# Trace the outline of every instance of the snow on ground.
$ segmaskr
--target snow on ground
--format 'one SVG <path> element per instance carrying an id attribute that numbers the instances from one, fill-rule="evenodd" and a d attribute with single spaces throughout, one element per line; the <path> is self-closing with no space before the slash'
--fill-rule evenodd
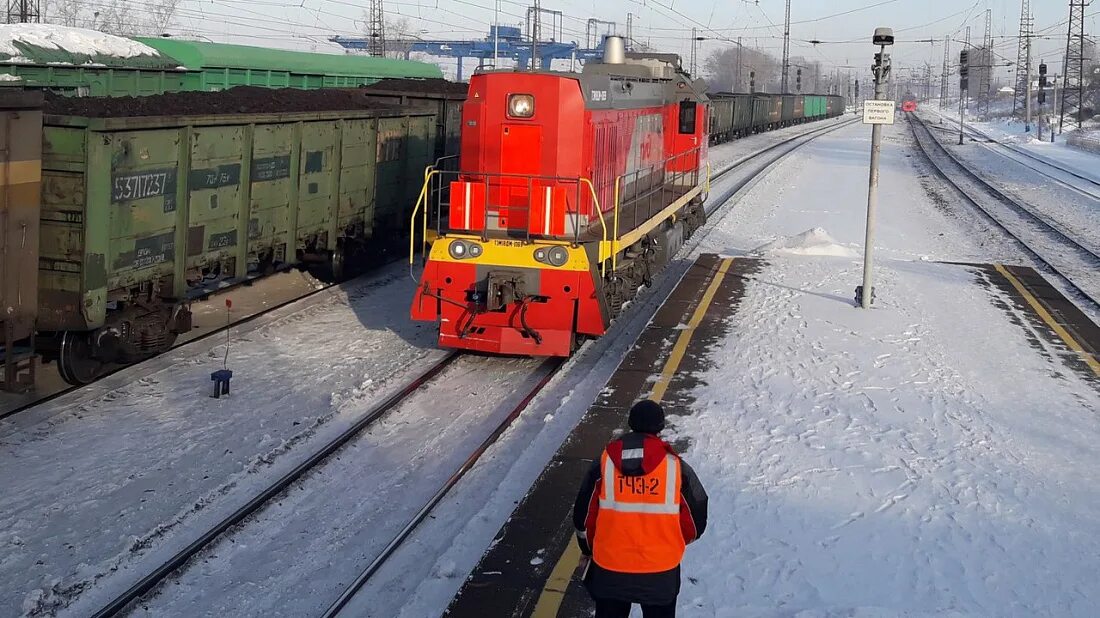
<path id="1" fill-rule="evenodd" d="M 228 367 L 235 371 L 230 399 L 209 399 L 211 371 L 221 368 L 225 347 L 221 337 L 194 342 L 19 415 L 0 428 L 0 469 L 20 471 L 0 477 L 0 615 L 33 614 L 65 601 L 116 568 L 150 563 L 193 539 L 195 532 L 229 511 L 312 452 L 311 440 L 321 440 L 353 423 L 364 403 L 372 402 L 395 386 L 393 377 L 425 366 L 436 352 L 433 329 L 407 321 L 407 304 L 414 287 L 405 265 L 397 264 L 373 276 L 292 304 L 233 331 Z"/>
<path id="2" fill-rule="evenodd" d="M 320 616 L 367 563 L 382 550 L 491 431 L 502 421 L 545 373 L 542 359 L 463 357 L 353 441 L 341 453 L 313 471 L 272 505 L 220 539 L 193 561 L 192 567 L 166 584 L 132 616 Z M 75 616 L 93 608 L 72 607 Z M 362 414 L 373 403 L 361 400 Z"/>
<path id="3" fill-rule="evenodd" d="M 0 25 L 0 54 L 17 57 L 23 52 L 14 44 L 18 43 L 50 50 L 63 50 L 70 53 L 91 56 L 109 56 L 121 58 L 132 58 L 140 56 L 158 56 L 159 52 L 152 48 L 137 41 L 92 30 L 49 24 L 36 24 L 21 23 L 17 24 Z"/>
<path id="4" fill-rule="evenodd" d="M 769 255 L 767 267 L 752 276 L 725 338 L 713 346 L 692 413 L 672 420 L 673 436 L 691 442 L 685 455 L 710 493 L 710 526 L 703 542 L 688 548 L 680 607 L 683 616 L 895 616 L 900 615 L 1091 616 L 1100 602 L 1095 576 L 1100 570 L 1100 388 L 1063 364 L 1059 353 L 1028 323 L 1019 323 L 1001 292 L 976 284 L 976 276 L 963 267 L 927 261 L 1011 257 L 1011 251 L 966 219 L 945 214 L 948 205 L 924 189 L 907 161 L 905 126 L 887 128 L 877 241 L 876 308 L 866 311 L 853 307 L 852 292 L 861 279 L 860 260 L 820 255 Z M 705 241 L 705 249 L 737 255 L 764 242 L 821 227 L 842 246 L 859 248 L 863 237 L 869 130 L 859 126 L 822 138 L 786 162 L 748 195 Z"/>
<path id="5" fill-rule="evenodd" d="M 1033 123 L 1030 131 L 1026 131 L 1026 125 L 1018 120 L 1006 118 L 984 121 L 979 121 L 968 115 L 965 124 L 1003 143 L 1018 147 L 1030 153 L 1047 159 L 1065 168 L 1100 181 L 1100 153 L 1079 149 L 1068 144 L 1066 138 L 1073 130 L 1056 135 L 1055 142 L 1051 144 L 1048 125 L 1044 125 L 1044 139 L 1039 141 L 1037 128 Z M 941 110 L 928 106 L 921 110 L 926 115 L 930 113 L 943 118 L 946 126 L 952 126 L 957 131 L 959 117 L 957 111 Z"/>

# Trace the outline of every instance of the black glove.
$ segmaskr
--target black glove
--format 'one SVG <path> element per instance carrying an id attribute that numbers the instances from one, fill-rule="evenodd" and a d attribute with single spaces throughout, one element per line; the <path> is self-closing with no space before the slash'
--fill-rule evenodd
<path id="1" fill-rule="evenodd" d="M 576 538 L 581 552 L 586 556 L 592 556 L 592 551 L 587 538 L 586 531 L 582 530 L 576 530 Z"/>

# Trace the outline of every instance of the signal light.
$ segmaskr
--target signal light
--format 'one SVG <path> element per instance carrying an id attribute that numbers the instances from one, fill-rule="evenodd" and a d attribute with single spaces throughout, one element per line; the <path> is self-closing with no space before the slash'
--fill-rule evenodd
<path id="1" fill-rule="evenodd" d="M 1044 77 L 1047 73 L 1047 65 L 1044 63 L 1040 63 L 1039 68 L 1039 75 Z"/>

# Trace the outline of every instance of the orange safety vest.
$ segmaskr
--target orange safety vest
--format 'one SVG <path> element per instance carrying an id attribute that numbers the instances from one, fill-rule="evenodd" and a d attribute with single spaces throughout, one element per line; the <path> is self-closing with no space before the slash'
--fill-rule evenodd
<path id="1" fill-rule="evenodd" d="M 621 474 L 605 450 L 601 456 L 602 476 L 592 549 L 594 562 L 606 570 L 629 573 L 653 573 L 667 571 L 680 565 L 686 545 L 680 523 L 681 497 L 680 458 L 670 453 L 666 454 L 663 462 L 648 474 L 640 476 L 629 476 Z"/>

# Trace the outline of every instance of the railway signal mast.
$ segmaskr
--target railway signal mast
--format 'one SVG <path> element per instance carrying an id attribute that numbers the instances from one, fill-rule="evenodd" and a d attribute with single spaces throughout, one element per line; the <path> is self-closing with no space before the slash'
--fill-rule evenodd
<path id="1" fill-rule="evenodd" d="M 890 73 L 890 58 L 885 49 L 894 43 L 893 31 L 889 28 L 876 28 L 872 42 L 880 47 L 880 52 L 875 54 L 875 62 L 872 66 L 875 79 L 875 92 L 873 101 L 869 100 L 864 103 L 864 124 L 872 124 L 872 136 L 867 215 L 864 254 L 863 277 L 862 285 L 856 287 L 855 300 L 863 309 L 869 309 L 874 299 L 874 289 L 872 283 L 873 249 L 879 178 L 879 162 L 881 147 L 882 124 L 892 124 L 894 119 L 895 101 L 885 101 L 886 86 Z"/>
<path id="2" fill-rule="evenodd" d="M 1037 101 L 1039 106 L 1039 113 L 1037 127 L 1039 141 L 1041 142 L 1043 138 L 1043 109 L 1046 97 L 1045 88 L 1047 85 L 1047 65 L 1041 61 L 1038 68 L 1039 73 L 1039 77 Z M 1053 126 L 1051 126 L 1051 134 L 1053 139 Z"/>
<path id="3" fill-rule="evenodd" d="M 964 114 L 965 110 L 964 103 L 968 92 L 969 80 L 969 49 L 960 50 L 959 61 L 960 88 L 959 109 L 959 145 L 964 144 Z"/>

